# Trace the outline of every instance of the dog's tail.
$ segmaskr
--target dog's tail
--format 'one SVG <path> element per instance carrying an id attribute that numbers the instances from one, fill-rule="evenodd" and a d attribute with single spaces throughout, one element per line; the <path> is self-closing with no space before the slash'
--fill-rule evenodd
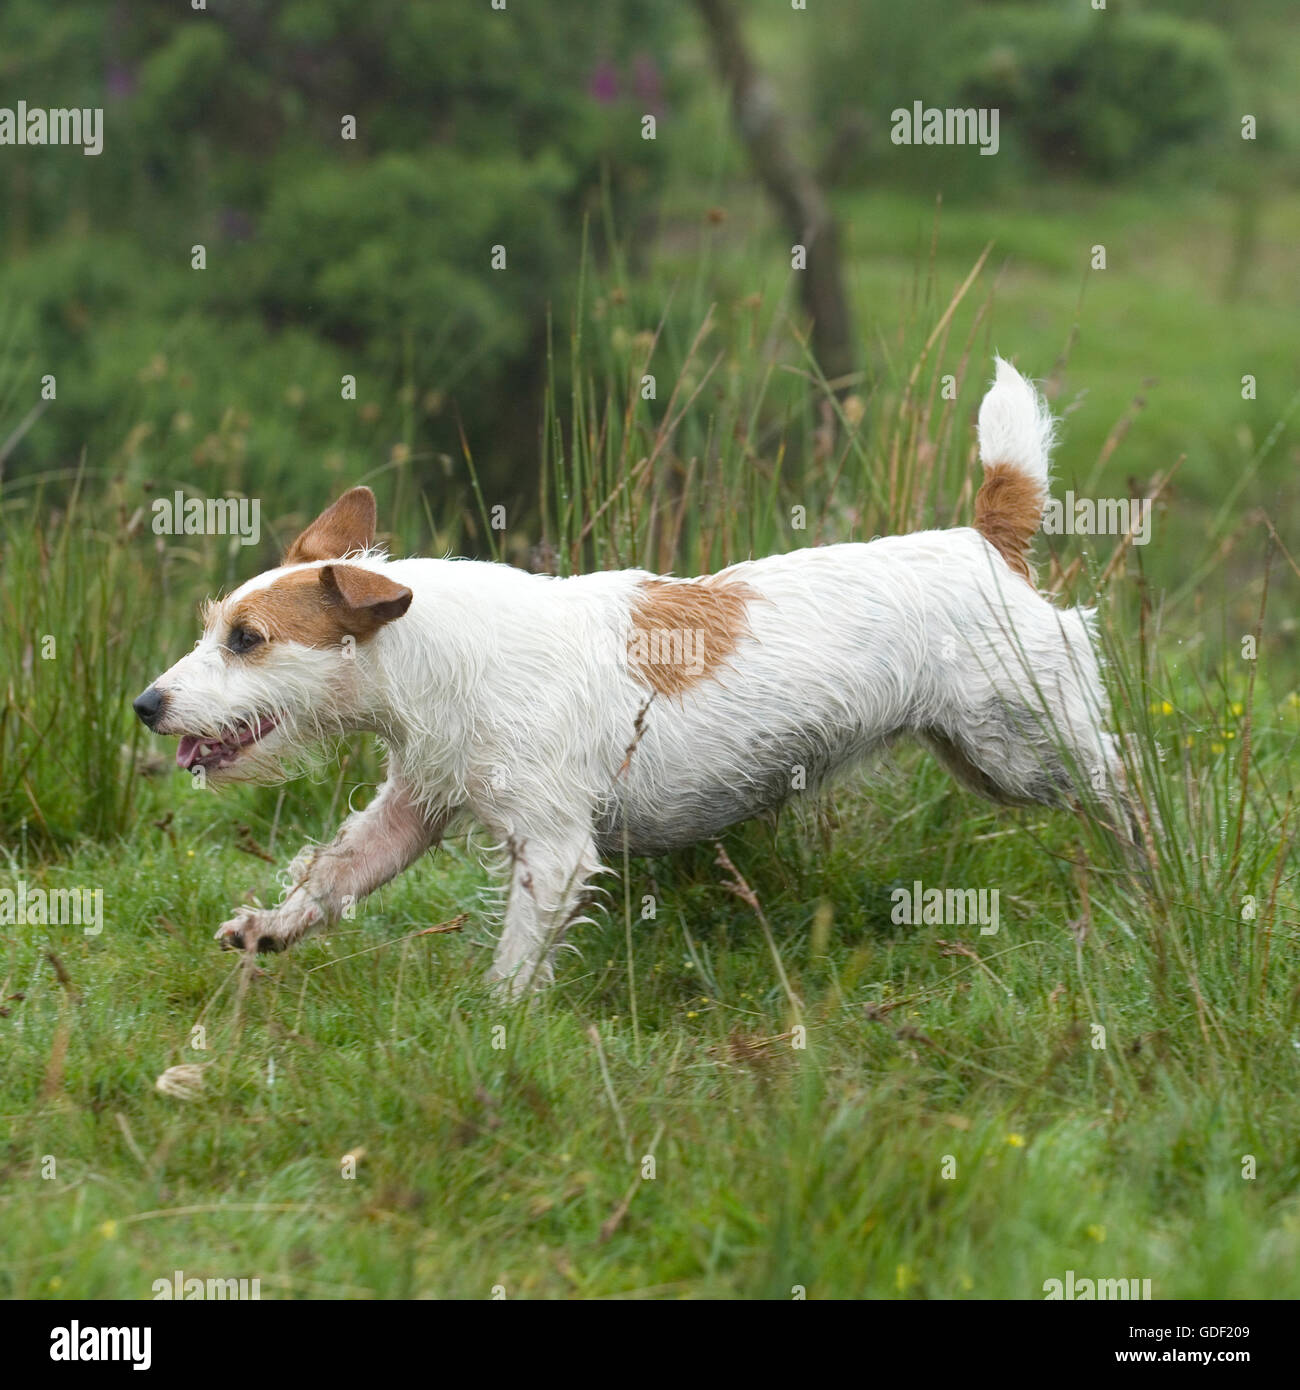
<path id="1" fill-rule="evenodd" d="M 1009 363 L 996 356 L 996 377 L 979 408 L 977 441 L 985 478 L 975 500 L 975 527 L 998 550 L 1012 570 L 1033 583 L 1028 554 L 1031 541 L 1041 524 L 1048 499 L 1048 468 L 1054 436 L 1054 422 L 1048 406 L 1031 384 Z"/>

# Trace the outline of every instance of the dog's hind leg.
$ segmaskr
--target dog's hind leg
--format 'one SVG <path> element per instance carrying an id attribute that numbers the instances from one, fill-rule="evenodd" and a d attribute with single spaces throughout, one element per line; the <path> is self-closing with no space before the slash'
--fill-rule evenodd
<path id="1" fill-rule="evenodd" d="M 964 720 L 917 731 L 921 740 L 956 779 L 988 800 L 1007 806 L 1064 806 L 1081 813 L 1090 808 L 1098 823 L 1118 840 L 1125 853 L 1145 868 L 1145 840 L 1140 812 L 1129 789 L 1115 738 L 1078 705 L 1071 708 L 1049 701 L 1049 709 L 1036 709 L 999 703 Z"/>
<path id="2" fill-rule="evenodd" d="M 578 825 L 555 824 L 530 837 L 512 833 L 507 839 L 511 865 L 511 878 L 504 925 L 489 978 L 500 982 L 505 993 L 516 998 L 550 983 L 553 977 L 553 958 L 569 926 L 577 920 L 586 898 L 587 881 L 600 867 L 590 823 Z"/>
<path id="3" fill-rule="evenodd" d="M 1017 718 L 999 709 L 962 723 L 948 723 L 919 730 L 919 737 L 954 778 L 988 800 L 1007 806 L 1060 805 L 1068 799 L 1073 783 L 1065 761 L 1049 739 L 1028 737 L 1024 731 L 1032 715 Z"/>

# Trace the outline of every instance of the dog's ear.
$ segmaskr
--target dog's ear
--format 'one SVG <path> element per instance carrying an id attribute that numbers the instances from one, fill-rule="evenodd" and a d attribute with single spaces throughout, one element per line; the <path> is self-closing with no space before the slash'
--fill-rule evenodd
<path id="1" fill-rule="evenodd" d="M 356 566 L 344 564 L 322 565 L 318 572 L 324 596 L 344 632 L 359 638 L 369 637 L 381 627 L 405 614 L 412 602 L 412 591 L 381 574 Z"/>
<path id="2" fill-rule="evenodd" d="M 370 547 L 374 539 L 376 527 L 376 505 L 374 495 L 368 487 L 358 486 L 347 491 L 303 531 L 288 548 L 281 565 L 287 565 L 338 558 Z"/>

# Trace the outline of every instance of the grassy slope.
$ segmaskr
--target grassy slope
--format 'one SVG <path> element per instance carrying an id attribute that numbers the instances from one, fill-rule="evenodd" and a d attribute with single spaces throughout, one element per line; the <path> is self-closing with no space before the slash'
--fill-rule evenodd
<path id="1" fill-rule="evenodd" d="M 1070 349 L 1068 389 L 1056 406 L 1066 408 L 1078 391 L 1083 397 L 1069 418 L 1061 463 L 1068 476 L 1074 460 L 1094 461 L 1108 432 L 1136 394 L 1147 398 L 1142 441 L 1152 468 L 1188 454 L 1180 483 L 1201 501 L 1222 497 L 1224 478 L 1241 469 L 1300 387 L 1294 359 L 1300 201 L 1290 194 L 1266 206 L 1258 249 L 1241 296 L 1229 300 L 1225 290 L 1235 214 L 1229 201 L 1207 194 L 1181 193 L 1153 199 L 1139 194 L 1050 188 L 1008 217 L 996 207 L 948 206 L 940 214 L 940 254 L 948 285 L 958 283 L 985 245 L 992 241 L 997 328 L 992 343 L 1037 375 L 1047 376 L 1077 323 L 1079 337 Z M 853 197 L 843 209 L 864 256 L 855 269 L 855 289 L 862 308 L 891 324 L 919 251 L 927 250 L 935 215 L 910 200 L 883 194 Z M 1275 484 L 1253 492 L 1260 501 L 1276 498 L 1278 482 L 1289 482 L 1293 465 L 1275 459 Z M 1107 270 L 1088 270 L 1092 245 L 1106 246 Z M 1257 376 L 1258 401 L 1242 401 L 1241 377 Z"/>
<path id="2" fill-rule="evenodd" d="M 634 922 L 631 967 L 619 912 L 580 933 L 583 959 L 566 963 L 561 987 L 526 1010 L 498 1011 L 479 989 L 486 953 L 461 936 L 431 936 L 373 949 L 470 907 L 481 942 L 483 873 L 462 848 L 428 862 L 367 904 L 358 921 L 244 981 L 208 937 L 245 888 L 272 889 L 272 867 L 233 848 L 244 825 L 279 858 L 333 826 L 322 797 L 291 788 L 276 827 L 274 795 L 200 801 L 171 779 L 148 786 L 126 842 L 22 866 L 29 880 L 104 887 L 108 927 L 99 938 L 0 927 L 0 1294 L 144 1296 L 176 1267 L 191 1275 L 261 1277 L 265 1294 L 551 1295 L 822 1295 L 1040 1296 L 1043 1280 L 1065 1274 L 1151 1277 L 1157 1297 L 1300 1294 L 1295 1018 L 1294 890 L 1286 883 L 1267 970 L 1223 864 L 1231 824 L 1193 841 L 1209 886 L 1158 921 L 1132 913 L 1128 898 L 1093 879 L 1090 928 L 1080 946 L 1066 926 L 1082 912 L 1075 873 L 1056 854 L 1079 852 L 1079 829 L 1064 815 L 999 816 L 955 789 L 927 762 L 906 753 L 866 798 L 845 793 L 834 838 L 787 821 L 775 851 L 761 826 L 731 836 L 731 855 L 758 891 L 809 1025 L 806 1049 L 783 1037 L 793 1020 L 754 914 L 726 893 L 707 849 L 668 865 L 634 865 L 630 900 L 656 896 L 657 921 Z M 1151 468 L 1201 436 L 1230 440 L 1241 402 L 1208 386 L 1238 368 L 1221 332 L 1231 313 L 1120 265 L 1109 288 L 1090 289 L 1072 375 L 1120 408 L 1156 361 L 1179 395 L 1140 450 Z M 1077 212 L 1057 210 L 1010 232 L 1033 241 L 997 291 L 998 343 L 1041 372 L 1069 333 L 1076 293 L 1049 258 L 1094 235 Z M 889 885 L 913 881 L 1002 889 L 1001 933 L 889 923 Z M 856 235 L 899 257 L 858 267 L 856 293 L 875 302 L 897 295 L 923 209 L 876 199 L 855 206 Z M 1294 771 L 1295 706 L 1282 703 L 1258 735 L 1275 811 Z M 1170 737 L 1197 740 L 1199 775 L 1232 783 L 1216 714 L 1180 710 Z M 1282 361 L 1286 309 L 1252 297 L 1240 311 L 1261 357 Z M 946 215 L 953 272 L 986 233 L 1009 234 L 993 213 Z M 152 1089 L 165 1066 L 208 1062 L 202 1098 L 185 1102 Z M 1158 207 L 1118 209 L 1158 256 Z M 1275 640 L 1269 650 L 1276 693 L 1295 685 L 1294 658 Z M 53 946 L 80 1001 L 59 984 L 44 950 Z M 657 1165 L 617 1220 L 648 1151 Z M 1208 453 L 1192 472 L 1198 487 L 1217 485 Z M 1247 851 L 1270 865 L 1253 813 Z M 362 1150 L 355 1180 L 339 1176 L 344 1154 Z M 208 1050 L 189 1048 L 190 1027 L 202 1017 Z M 1180 553 L 1173 532 L 1157 537 L 1167 564 Z M 1098 410 L 1097 441 L 1120 411 Z M 1242 1179 L 1242 1155 L 1255 1155 L 1258 1177 Z M 1107 1028 L 1106 1049 L 1093 1048 L 1092 1023 Z M 958 939 L 983 959 L 947 953 Z"/>
<path id="3" fill-rule="evenodd" d="M 1254 987 L 1247 932 L 1232 914 L 1178 913 L 1156 933 L 1095 880 L 1090 928 L 1078 948 L 1065 918 L 1080 909 L 1067 864 L 1043 852 L 1079 849 L 1070 818 L 1043 814 L 1010 823 L 953 789 L 930 764 L 907 758 L 825 843 L 814 826 L 783 825 L 776 854 L 761 826 L 733 836 L 732 855 L 763 901 L 808 1029 L 806 1049 L 791 1045 L 789 1008 L 753 914 L 727 896 L 707 851 L 669 865 L 634 865 L 631 897 L 656 896 L 657 922 L 633 925 L 634 985 L 619 920 L 586 929 L 560 988 L 523 1011 L 496 1010 L 478 984 L 487 954 L 459 935 L 408 936 L 471 905 L 483 879 L 473 857 L 455 848 L 383 892 L 352 924 L 247 978 L 207 940 L 224 907 L 249 886 L 270 887 L 270 867 L 229 848 L 242 822 L 267 844 L 256 795 L 227 806 L 172 788 L 174 838 L 145 826 L 124 851 L 86 851 L 48 882 L 104 886 L 109 927 L 97 938 L 7 930 L 2 958 L 6 1060 L 0 1100 L 6 1131 L 0 1288 L 6 1293 L 141 1296 L 176 1267 L 197 1276 L 261 1276 L 265 1294 L 490 1295 L 694 1294 L 786 1297 L 800 1283 L 813 1295 L 1039 1296 L 1043 1280 L 1065 1273 L 1152 1278 L 1157 1297 L 1300 1294 L 1295 1021 L 1294 943 L 1279 936 L 1268 984 Z M 1002 887 L 1001 931 L 891 924 L 888 886 L 912 881 Z M 166 1065 L 207 1063 L 202 1098 L 180 1101 L 152 1089 Z M 645 1153 L 657 1163 L 607 1240 L 601 1232 L 632 1188 Z M 57 983 L 45 946 L 54 945 L 77 998 Z M 341 1178 L 343 1155 L 364 1150 L 354 1180 Z M 1256 1155 L 1258 1177 L 1242 1180 L 1244 1154 Z M 1092 1022 L 1106 1025 L 1106 1048 L 1093 1047 Z M 40 1178 L 43 1155 L 58 1161 L 53 1180 Z M 201 1019 L 207 1050 L 188 1046 Z"/>

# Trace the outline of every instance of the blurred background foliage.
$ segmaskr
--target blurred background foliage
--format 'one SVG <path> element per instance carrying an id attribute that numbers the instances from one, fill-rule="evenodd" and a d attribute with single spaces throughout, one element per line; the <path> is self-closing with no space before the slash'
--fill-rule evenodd
<path id="1" fill-rule="evenodd" d="M 4 147 L 0 210 L 0 479 L 34 478 L 106 473 L 143 501 L 152 488 L 258 494 L 290 525 L 345 485 L 367 477 L 406 503 L 403 540 L 489 552 L 473 480 L 513 518 L 499 553 L 538 564 L 542 446 L 560 464 L 649 371 L 664 390 L 643 412 L 646 442 L 661 428 L 670 384 L 687 387 L 670 454 L 681 476 L 719 456 L 719 421 L 730 419 L 796 494 L 824 473 L 828 419 L 808 390 L 787 233 L 757 187 L 692 6 L 621 0 L 593 6 L 453 6 L 414 0 L 210 0 L 204 13 L 163 0 L 9 0 L 0 14 L 0 65 L 6 102 L 105 107 L 105 153 Z M 977 363 L 996 347 L 1045 378 L 1067 423 L 1065 457 L 1091 467 L 1120 420 L 1139 409 L 1140 453 L 1123 464 L 1140 481 L 1187 454 L 1175 487 L 1204 522 L 1220 514 L 1226 482 L 1240 476 L 1242 505 L 1294 506 L 1296 450 L 1285 427 L 1300 387 L 1296 356 L 1300 38 L 1287 0 L 1111 0 L 1103 12 L 1075 0 L 988 4 L 971 0 L 821 0 L 742 7 L 746 33 L 788 122 L 793 149 L 826 187 L 840 223 L 861 364 L 849 427 L 888 414 L 950 295 L 991 241 L 994 250 L 938 351 L 968 343 Z M 995 159 L 965 148 L 892 145 L 889 112 L 916 102 L 999 107 L 1001 148 Z M 973 408 L 985 369 L 961 362 L 962 408 Z M 40 410 L 40 379 L 55 374 L 58 398 Z M 1108 270 L 1089 273 L 1093 245 L 1107 246 Z M 1257 376 L 1257 401 L 1241 400 L 1243 374 Z M 1240 138 L 1245 113 L 1257 118 L 1258 139 Z M 341 399 L 343 375 L 356 376 L 357 400 Z M 642 139 L 643 116 L 657 117 L 657 139 Z M 507 269 L 491 268 L 493 246 L 506 247 Z M 193 246 L 206 248 L 206 270 L 191 269 Z M 707 316 L 705 351 L 690 350 Z"/>
<path id="2" fill-rule="evenodd" d="M 535 456 L 547 304 L 566 301 L 585 215 L 603 199 L 614 211 L 650 194 L 662 172 L 655 146 L 642 141 L 630 109 L 658 109 L 666 99 L 664 6 L 633 0 L 586 8 L 520 6 L 506 15 L 403 0 L 304 0 L 294 4 L 213 2 L 194 15 L 161 0 L 115 5 L 18 0 L 0 15 L 3 89 L 33 106 L 105 106 L 106 149 L 97 159 L 43 149 L 8 149 L 0 221 L 6 253 L 1 293 L 21 360 L 59 375 L 59 403 L 25 445 L 24 461 L 44 465 L 72 457 L 109 422 L 170 421 L 172 439 L 154 437 L 154 446 L 209 461 L 207 441 L 231 406 L 249 416 L 250 447 L 275 476 L 346 431 L 337 381 L 353 373 L 368 425 L 400 432 L 410 409 L 420 416 L 419 432 L 448 444 L 454 407 L 476 436 L 497 435 L 502 458 L 521 448 Z M 508 272 L 493 272 L 488 252 L 497 243 L 508 247 Z M 191 270 L 191 246 L 206 247 L 208 271 Z M 356 140 L 343 139 L 343 117 L 355 117 Z"/>
<path id="3" fill-rule="evenodd" d="M 817 49 L 814 110 L 821 128 L 857 154 L 841 170 L 853 178 L 894 179 L 903 174 L 924 188 L 941 176 L 947 185 L 986 191 L 994 169 L 980 169 L 959 147 L 926 147 L 924 157 L 899 163 L 879 136 L 880 113 L 911 104 L 923 93 L 927 106 L 998 108 L 1006 141 L 997 169 L 1011 182 L 1049 173 L 1105 180 L 1174 164 L 1186 170 L 1188 150 L 1198 158 L 1230 159 L 1235 72 L 1230 43 L 1214 24 L 1159 11 L 1120 4 L 1094 11 L 1086 4 L 955 4 L 950 0 L 920 0 L 909 8 L 909 24 L 892 23 L 888 4 L 872 0 L 860 6 L 840 5 L 847 41 Z"/>

